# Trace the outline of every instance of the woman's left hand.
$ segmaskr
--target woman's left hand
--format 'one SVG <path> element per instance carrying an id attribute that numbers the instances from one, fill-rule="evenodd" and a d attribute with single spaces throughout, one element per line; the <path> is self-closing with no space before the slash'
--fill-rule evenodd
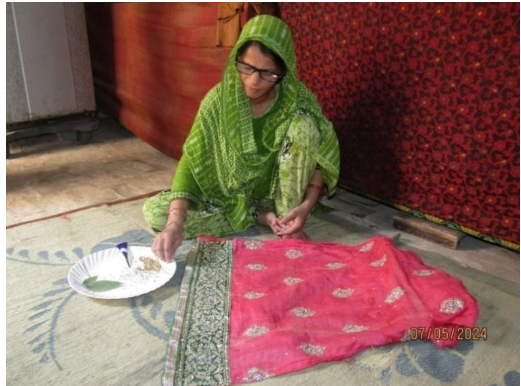
<path id="1" fill-rule="evenodd" d="M 279 219 L 279 223 L 284 229 L 276 233 L 279 236 L 285 236 L 293 234 L 302 231 L 304 227 L 305 222 L 309 214 L 309 212 L 306 208 L 300 205 L 291 210 L 288 214 L 281 219 Z"/>

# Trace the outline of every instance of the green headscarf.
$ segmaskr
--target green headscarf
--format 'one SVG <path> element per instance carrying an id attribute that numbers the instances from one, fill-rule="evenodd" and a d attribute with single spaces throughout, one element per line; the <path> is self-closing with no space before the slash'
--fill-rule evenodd
<path id="1" fill-rule="evenodd" d="M 322 140 L 318 153 L 312 155 L 320 166 L 323 177 L 328 189 L 328 195 L 332 196 L 335 192 L 339 174 L 339 149 L 337 137 L 331 123 L 324 117 L 315 97 L 297 77 L 295 56 L 291 33 L 287 25 L 280 19 L 266 15 L 253 18 L 245 26 L 237 43 L 230 54 L 224 73 L 223 80 L 208 93 L 202 102 L 193 127 L 184 145 L 183 152 L 192 173 L 204 196 L 210 201 L 222 207 L 233 228 L 238 232 L 246 229 L 255 223 L 249 212 L 248 200 L 256 181 L 262 173 L 264 165 L 273 152 L 279 152 L 292 119 L 296 113 L 303 111 L 312 115 L 315 119 L 321 134 Z M 270 115 L 266 122 L 262 135 L 262 142 L 269 151 L 261 154 L 258 150 L 253 131 L 250 101 L 245 94 L 235 62 L 239 48 L 250 40 L 259 41 L 282 58 L 286 66 L 286 75 L 280 84 L 276 113 Z M 270 198 L 274 199 L 277 184 L 276 177 L 271 181 Z"/>

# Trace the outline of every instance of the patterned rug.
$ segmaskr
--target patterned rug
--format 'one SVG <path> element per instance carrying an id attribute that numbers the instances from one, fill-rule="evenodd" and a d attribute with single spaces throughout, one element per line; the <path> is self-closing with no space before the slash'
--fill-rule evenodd
<path id="1" fill-rule="evenodd" d="M 77 294 L 68 285 L 67 276 L 71 266 L 85 255 L 127 241 L 132 245 L 150 245 L 153 235 L 149 233 L 141 215 L 142 200 L 109 207 L 101 207 L 49 220 L 34 223 L 7 230 L 6 266 L 7 288 L 7 375 L 7 385 L 51 384 L 56 385 L 160 385 L 170 328 L 175 316 L 180 284 L 183 276 L 186 255 L 192 245 L 190 241 L 184 242 L 177 259 L 179 268 L 170 283 L 153 292 L 133 299 L 110 301 L 95 300 Z M 267 380 L 258 385 L 418 385 L 519 385 L 519 286 L 504 282 L 467 268 L 463 268 L 440 256 L 420 253 L 426 264 L 438 266 L 462 280 L 471 294 L 477 298 L 481 311 L 478 327 L 488 327 L 488 340 L 464 341 L 455 349 L 439 349 L 429 342 L 407 342 L 365 351 L 345 361 L 320 364 L 304 371 Z M 314 240 L 340 242 L 348 244 L 358 243 L 375 234 L 368 229 L 346 221 L 338 211 L 312 217 L 306 229 Z M 272 235 L 260 228 L 254 228 L 238 236 L 268 239 Z"/>

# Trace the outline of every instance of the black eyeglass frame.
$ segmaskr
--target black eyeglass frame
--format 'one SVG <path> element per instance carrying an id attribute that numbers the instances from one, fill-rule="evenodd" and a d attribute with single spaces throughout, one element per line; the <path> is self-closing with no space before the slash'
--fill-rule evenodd
<path id="1" fill-rule="evenodd" d="M 281 81 L 283 79 L 284 75 L 275 73 L 269 70 L 265 70 L 259 69 L 249 64 L 243 62 L 239 60 L 235 60 L 236 67 L 238 71 L 246 75 L 252 75 L 256 72 L 258 72 L 263 80 L 267 81 L 271 83 L 277 83 Z M 239 64 L 241 64 L 250 67 L 254 71 L 250 74 L 248 74 L 239 70 L 238 65 Z M 268 74 L 266 75 L 271 76 L 275 75 L 278 78 L 274 81 L 270 80 L 263 77 L 263 74 Z"/>

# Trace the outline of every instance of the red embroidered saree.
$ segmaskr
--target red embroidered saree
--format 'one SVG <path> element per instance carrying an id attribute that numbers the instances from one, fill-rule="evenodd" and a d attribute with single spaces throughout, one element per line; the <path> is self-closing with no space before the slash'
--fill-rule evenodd
<path id="1" fill-rule="evenodd" d="M 475 327 L 478 315 L 478 304 L 459 280 L 436 268 L 424 265 L 416 254 L 395 248 L 390 239 L 377 235 L 359 246 L 291 240 L 264 241 L 248 239 L 225 240 L 207 237 L 199 238 L 188 261 L 181 290 L 181 296 L 169 346 L 163 381 L 164 385 L 218 385 L 247 383 L 306 368 L 320 362 L 345 359 L 367 348 L 408 340 L 411 329 L 437 327 L 431 339 L 438 346 L 456 346 L 457 334 L 452 333 L 458 326 Z"/>

